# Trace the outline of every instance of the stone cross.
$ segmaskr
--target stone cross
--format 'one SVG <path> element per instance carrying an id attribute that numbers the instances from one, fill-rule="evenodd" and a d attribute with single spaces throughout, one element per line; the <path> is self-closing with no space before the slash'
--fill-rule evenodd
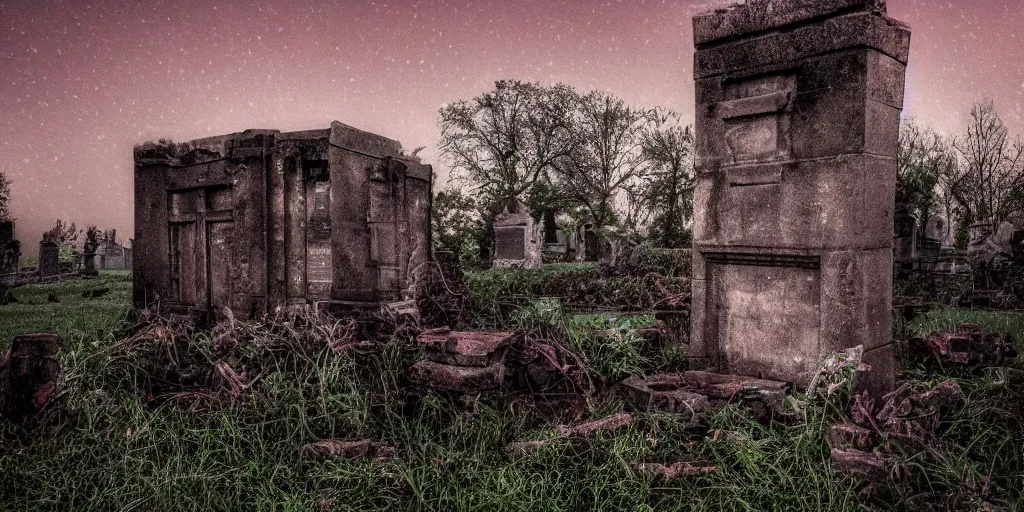
<path id="1" fill-rule="evenodd" d="M 694 17 L 698 180 L 695 195 L 693 294 L 690 349 L 691 365 L 806 385 L 829 353 L 863 345 L 866 361 L 873 369 L 865 383 L 874 392 L 889 390 L 894 384 L 891 326 L 893 230 L 898 132 L 910 38 L 909 27 L 887 17 L 884 0 L 749 0 L 745 3 Z"/>

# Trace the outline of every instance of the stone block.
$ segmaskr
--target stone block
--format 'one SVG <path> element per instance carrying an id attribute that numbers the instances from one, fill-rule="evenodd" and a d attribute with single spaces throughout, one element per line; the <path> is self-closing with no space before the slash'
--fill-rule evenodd
<path id="1" fill-rule="evenodd" d="M 684 376 L 679 374 L 659 375 L 643 379 L 632 377 L 622 382 L 622 387 L 628 402 L 633 409 L 639 411 L 657 411 L 684 414 L 690 417 L 707 408 L 709 404 L 707 397 L 689 390 Z"/>
<path id="2" fill-rule="evenodd" d="M 774 30 L 826 16 L 854 12 L 885 13 L 885 0 L 748 0 L 744 3 L 718 9 L 694 17 L 693 22 L 695 44 L 699 47 L 713 43 L 733 39 L 750 34 Z"/>
<path id="3" fill-rule="evenodd" d="M 422 361 L 412 366 L 410 370 L 410 377 L 413 381 L 430 389 L 469 393 L 481 392 L 496 389 L 502 386 L 505 374 L 505 366 L 499 363 L 484 368 L 474 367 L 464 367 L 444 364 L 431 361 Z"/>
<path id="4" fill-rule="evenodd" d="M 459 366 L 486 367 L 501 362 L 513 336 L 512 332 L 496 332 L 474 331 L 467 332 L 455 331 L 437 333 L 425 333 L 417 336 L 417 342 L 427 348 L 429 360 L 440 363 Z"/>

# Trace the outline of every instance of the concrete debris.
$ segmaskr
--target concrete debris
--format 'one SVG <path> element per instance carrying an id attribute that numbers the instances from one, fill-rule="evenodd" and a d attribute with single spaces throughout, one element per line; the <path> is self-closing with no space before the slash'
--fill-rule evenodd
<path id="1" fill-rule="evenodd" d="M 852 423 L 841 423 L 830 425 L 827 438 L 829 447 L 833 449 L 870 451 L 878 442 L 878 437 L 872 430 Z"/>
<path id="2" fill-rule="evenodd" d="M 643 463 L 636 466 L 639 471 L 659 477 L 666 481 L 670 481 L 682 477 L 686 477 L 707 474 L 714 472 L 718 470 L 717 466 L 695 466 L 688 462 L 678 462 L 668 465 L 657 463 Z"/>
<path id="3" fill-rule="evenodd" d="M 615 415 L 573 426 L 560 425 L 555 428 L 559 437 L 585 437 L 597 431 L 608 431 L 617 430 L 631 424 L 633 419 L 631 415 L 627 413 L 621 413 Z"/>
<path id="4" fill-rule="evenodd" d="M 355 441 L 331 440 L 320 441 L 302 446 L 300 450 L 303 457 L 312 460 L 319 460 L 334 457 L 344 458 L 352 460 L 366 459 L 383 460 L 389 460 L 398 458 L 398 450 L 388 445 L 363 439 Z"/>
<path id="5" fill-rule="evenodd" d="M 513 336 L 512 332 L 470 331 L 464 332 L 443 329 L 424 332 L 417 337 L 418 343 L 426 347 L 429 360 L 440 363 L 460 366 L 485 367 L 501 362 Z"/>
<path id="6" fill-rule="evenodd" d="M 985 333 L 981 326 L 975 323 L 961 323 L 954 332 L 934 332 L 922 339 L 918 338 L 911 341 L 913 347 L 918 353 L 929 354 L 939 360 L 960 365 L 985 366 L 1000 366 L 1006 359 L 1016 357 L 1016 350 L 1012 338 L 1008 335 L 1001 335 L 997 333 Z"/>
<path id="7" fill-rule="evenodd" d="M 627 402 L 635 411 L 658 411 L 685 414 L 692 416 L 709 407 L 709 401 L 707 396 L 689 390 L 684 376 L 680 374 L 655 375 L 644 380 L 632 377 L 624 381 L 621 385 L 626 396 Z"/>

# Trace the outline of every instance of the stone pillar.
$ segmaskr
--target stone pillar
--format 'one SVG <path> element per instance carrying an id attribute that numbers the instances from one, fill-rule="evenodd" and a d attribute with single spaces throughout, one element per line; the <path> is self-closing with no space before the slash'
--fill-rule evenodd
<path id="1" fill-rule="evenodd" d="M 874 368 L 865 383 L 875 393 L 894 386 L 891 322 L 894 202 L 899 121 L 910 38 L 908 27 L 887 17 L 884 0 L 749 0 L 743 4 L 694 17 L 698 180 L 695 195 L 694 254 L 690 365 L 806 385 L 828 353 L 864 345 L 866 362 Z"/>

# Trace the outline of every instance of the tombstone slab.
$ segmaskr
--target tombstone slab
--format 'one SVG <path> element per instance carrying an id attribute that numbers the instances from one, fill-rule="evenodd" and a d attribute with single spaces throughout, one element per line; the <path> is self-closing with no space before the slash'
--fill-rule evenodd
<path id="1" fill-rule="evenodd" d="M 41 242 L 39 252 L 39 265 L 38 269 L 40 278 L 45 280 L 60 275 L 60 249 L 57 244 L 49 242 Z"/>
<path id="2" fill-rule="evenodd" d="M 891 327 L 893 236 L 897 144 L 911 31 L 904 25 L 887 17 L 883 0 L 749 0 L 743 4 L 695 16 L 696 138 L 698 177 L 695 194 L 694 255 L 690 366 L 806 385 L 827 354 L 863 344 L 866 362 L 875 367 L 867 387 L 880 392 L 893 387 Z"/>
<path id="3" fill-rule="evenodd" d="M 538 242 L 539 234 L 539 229 L 526 206 L 516 198 L 509 200 L 501 214 L 497 216 L 494 222 L 495 248 L 493 266 L 499 268 L 535 268 L 541 264 L 541 250 Z"/>
<path id="4" fill-rule="evenodd" d="M 62 370 L 58 357 L 61 347 L 61 340 L 57 335 L 45 333 L 16 335 L 10 349 L 3 361 L 0 361 L 0 399 L 3 403 L 0 411 L 7 418 L 21 424 L 39 415 L 46 407 L 57 386 Z"/>

